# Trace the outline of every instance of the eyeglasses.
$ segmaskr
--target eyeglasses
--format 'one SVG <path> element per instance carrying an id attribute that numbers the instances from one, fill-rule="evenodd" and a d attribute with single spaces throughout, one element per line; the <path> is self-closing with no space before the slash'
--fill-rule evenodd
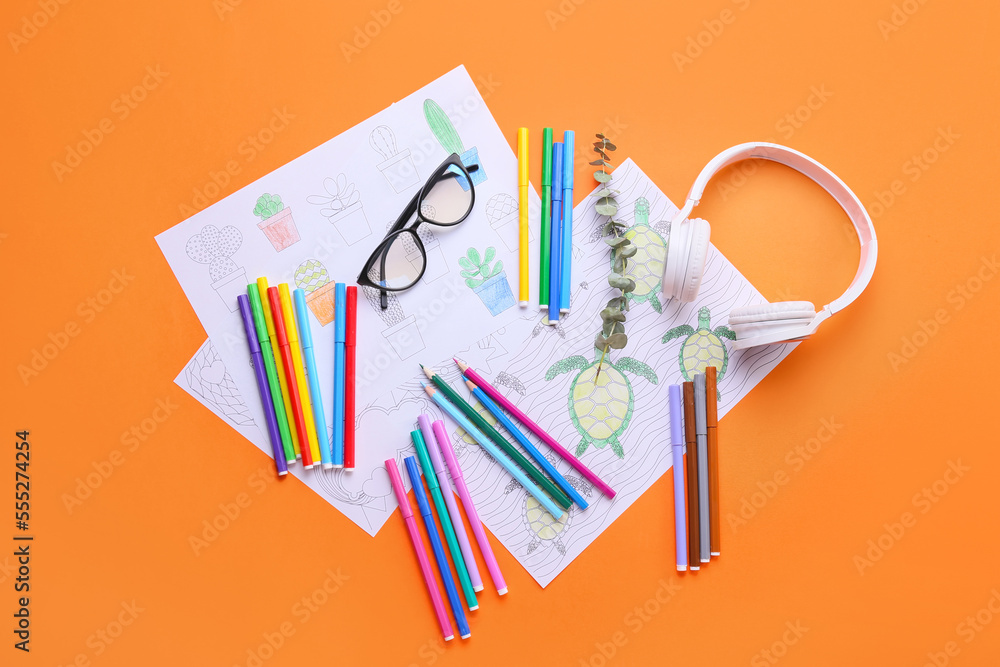
<path id="1" fill-rule="evenodd" d="M 464 166 L 458 154 L 453 153 L 439 166 L 407 205 L 365 264 L 357 279 L 358 284 L 379 290 L 381 309 L 388 309 L 388 293 L 406 290 L 418 282 L 425 273 L 427 258 L 423 242 L 416 229 L 423 223 L 445 227 L 455 225 L 466 219 L 471 212 L 475 201 L 474 187 L 470 173 L 478 170 L 478 165 Z"/>

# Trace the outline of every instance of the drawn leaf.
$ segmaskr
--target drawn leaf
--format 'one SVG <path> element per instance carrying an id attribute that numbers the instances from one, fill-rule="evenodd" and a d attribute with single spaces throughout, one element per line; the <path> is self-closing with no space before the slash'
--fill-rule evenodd
<path id="1" fill-rule="evenodd" d="M 496 264 L 490 276 L 491 277 L 495 276 L 499 274 L 503 268 L 503 263 L 500 259 Z"/>
<path id="2" fill-rule="evenodd" d="M 474 269 L 476 267 L 464 256 L 459 258 L 459 263 L 462 268 L 470 270 Z"/>
<path id="3" fill-rule="evenodd" d="M 494 247 L 490 246 L 485 251 L 484 256 L 484 260 L 483 258 L 484 263 L 488 263 L 492 261 L 496 254 L 496 251 Z"/>
<path id="4" fill-rule="evenodd" d="M 471 262 L 475 265 L 481 265 L 481 260 L 479 252 L 474 248 L 470 247 L 467 252 L 467 256 Z"/>

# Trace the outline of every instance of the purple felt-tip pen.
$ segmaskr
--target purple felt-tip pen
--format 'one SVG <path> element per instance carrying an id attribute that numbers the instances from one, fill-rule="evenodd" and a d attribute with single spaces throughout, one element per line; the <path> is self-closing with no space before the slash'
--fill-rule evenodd
<path id="1" fill-rule="evenodd" d="M 287 464 L 271 398 L 270 386 L 268 382 L 249 300 L 246 294 L 240 294 L 237 298 L 250 350 L 252 362 L 263 406 L 268 433 L 271 441 L 273 456 L 279 476 L 286 475 L 288 471 Z"/>

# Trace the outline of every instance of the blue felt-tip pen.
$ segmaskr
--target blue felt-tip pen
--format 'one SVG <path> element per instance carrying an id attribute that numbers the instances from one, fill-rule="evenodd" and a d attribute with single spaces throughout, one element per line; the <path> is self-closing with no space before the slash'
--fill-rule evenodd
<path id="1" fill-rule="evenodd" d="M 323 468 L 328 469 L 333 467 L 331 446 L 329 438 L 318 371 L 316 363 L 304 289 L 299 288 L 293 291 L 294 312 L 299 335 L 299 341 L 302 351 L 305 364 L 306 377 L 312 405 L 312 409 Z"/>
<path id="2" fill-rule="evenodd" d="M 334 467 L 340 468 L 344 467 L 344 429 L 345 405 L 346 337 L 346 284 L 337 282 L 335 286 L 334 369 L 333 424 L 333 434 L 332 455 Z"/>
<path id="3" fill-rule="evenodd" d="M 562 203 L 563 193 L 563 164 L 564 156 L 562 143 L 554 142 L 552 157 L 552 214 L 550 248 L 550 271 L 548 312 L 550 325 L 559 322 L 560 316 L 561 281 L 562 271 L 562 221 L 563 207 Z"/>
<path id="4" fill-rule="evenodd" d="M 563 163 L 563 210 L 561 230 L 562 236 L 561 282 L 560 289 L 560 311 L 564 314 L 570 311 L 570 297 L 572 262 L 572 230 L 573 208 L 574 166 L 574 156 L 575 132 L 566 130 L 564 134 Z"/>

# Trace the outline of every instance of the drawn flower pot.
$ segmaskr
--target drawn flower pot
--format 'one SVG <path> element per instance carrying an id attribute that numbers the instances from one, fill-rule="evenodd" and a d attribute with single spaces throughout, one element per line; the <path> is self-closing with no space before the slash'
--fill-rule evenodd
<path id="1" fill-rule="evenodd" d="M 290 208 L 285 208 L 277 213 L 258 223 L 258 228 L 262 230 L 275 249 L 278 252 L 301 240 L 293 219 Z"/>
<path id="2" fill-rule="evenodd" d="M 514 252 L 519 248 L 519 205 L 517 199 L 507 193 L 498 193 L 489 199 L 486 205 L 486 216 L 492 228 L 500 237 L 509 251 Z"/>
<path id="3" fill-rule="evenodd" d="M 405 360 L 424 349 L 424 343 L 417 326 L 415 316 L 410 315 L 397 324 L 385 330 L 383 335 L 401 360 Z"/>
<path id="4" fill-rule="evenodd" d="M 231 311 L 236 312 L 238 308 L 237 296 L 245 293 L 248 284 L 245 269 L 240 267 L 239 269 L 228 274 L 212 283 L 212 287 Z"/>
<path id="5" fill-rule="evenodd" d="M 436 242 L 432 245 L 425 245 L 425 252 L 427 257 L 425 273 L 422 278 L 423 283 L 430 283 L 448 273 L 448 267 L 447 262 L 439 244 Z"/>
<path id="6" fill-rule="evenodd" d="M 378 164 L 377 167 L 397 194 L 419 183 L 419 175 L 408 148 Z"/>
<path id="7" fill-rule="evenodd" d="M 496 316 L 509 308 L 514 306 L 516 302 L 506 276 L 506 272 L 502 269 L 498 274 L 490 278 L 473 290 L 479 297 L 489 310 L 492 316 Z"/>
<path id="8" fill-rule="evenodd" d="M 329 282 L 306 295 L 306 302 L 310 309 L 322 326 L 326 326 L 334 320 L 335 312 L 335 283 Z"/>
<path id="9" fill-rule="evenodd" d="M 337 214 L 330 217 L 330 221 L 345 240 L 349 246 L 365 238 L 371 234 L 371 228 L 364 212 L 362 203 L 358 201 Z"/>

